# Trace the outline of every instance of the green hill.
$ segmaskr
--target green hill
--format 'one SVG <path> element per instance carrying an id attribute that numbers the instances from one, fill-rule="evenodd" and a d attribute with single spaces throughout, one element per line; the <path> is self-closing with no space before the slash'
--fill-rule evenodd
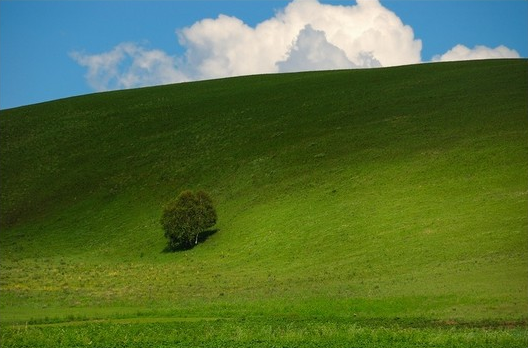
<path id="1" fill-rule="evenodd" d="M 381 69 L 252 76 L 95 94 L 0 111 L 0 228 L 0 316 L 3 323 L 66 317 L 98 318 L 144 316 L 223 318 L 286 316 L 374 319 L 415 318 L 450 321 L 526 320 L 528 281 L 528 85 L 526 60 L 497 60 L 423 65 Z M 192 250 L 174 253 L 163 252 L 166 242 L 159 224 L 162 206 L 185 188 L 207 190 L 214 199 L 219 218 L 216 232 Z"/>

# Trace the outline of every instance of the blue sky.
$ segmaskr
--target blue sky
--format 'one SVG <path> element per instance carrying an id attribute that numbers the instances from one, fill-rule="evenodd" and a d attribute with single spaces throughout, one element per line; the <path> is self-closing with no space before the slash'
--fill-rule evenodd
<path id="1" fill-rule="evenodd" d="M 279 1 L 169 1 L 36 1 L 0 0 L 0 109 L 8 108 L 99 91 L 247 74 L 340 68 L 363 68 L 437 61 L 502 57 L 528 57 L 528 0 L 468 0 L 464 1 L 402 0 L 319 1 L 313 0 Z"/>

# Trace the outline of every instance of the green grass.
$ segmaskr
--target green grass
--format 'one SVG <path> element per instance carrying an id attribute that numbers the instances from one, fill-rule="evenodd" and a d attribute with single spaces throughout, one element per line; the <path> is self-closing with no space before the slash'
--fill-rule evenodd
<path id="1" fill-rule="evenodd" d="M 148 320 L 120 320 L 86 323 L 71 323 L 67 325 L 45 325 L 15 326 L 2 338 L 6 345 L 14 344 L 19 347 L 142 347 L 146 346 L 165 347 L 346 347 L 443 347 L 502 347 L 519 348 L 526 347 L 528 340 L 525 330 L 517 328 L 456 327 L 448 325 L 412 323 L 394 323 L 387 326 L 378 322 L 358 323 L 340 319 L 331 320 L 283 318 L 244 319 L 190 320 L 177 320 L 171 319 L 152 322 Z"/>
<path id="2" fill-rule="evenodd" d="M 378 342 L 378 346 L 440 346 L 527 346 L 528 244 L 528 85 L 526 60 L 499 60 L 412 66 L 383 69 L 254 76 L 88 95 L 0 112 L 0 256 L 0 334 L 5 346 L 44 346 L 64 334 L 64 346 L 84 346 L 82 333 L 99 336 L 98 346 L 140 346 L 149 340 L 157 345 L 258 346 L 322 346 L 317 343 L 330 342 L 328 346 L 362 346 L 362 339 Z M 218 231 L 191 251 L 163 253 L 166 242 L 159 224 L 162 206 L 184 189 L 204 189 L 212 195 L 219 215 Z M 207 339 L 202 318 L 218 319 L 211 330 L 220 340 Z M 273 328 L 289 327 L 291 321 L 292 339 L 288 333 L 273 335 Z M 127 343 L 117 339 L 122 332 L 131 332 Z M 178 340 L 180 329 L 190 334 L 189 340 Z M 131 337 L 144 329 L 145 335 L 135 341 Z M 319 336 L 313 328 L 330 332 Z M 437 323 L 470 323 L 463 326 Z"/>

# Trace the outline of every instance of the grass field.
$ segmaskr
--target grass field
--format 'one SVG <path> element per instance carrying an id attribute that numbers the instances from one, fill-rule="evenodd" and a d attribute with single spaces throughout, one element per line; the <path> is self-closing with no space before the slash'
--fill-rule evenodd
<path id="1" fill-rule="evenodd" d="M 423 65 L 381 69 L 254 76 L 87 95 L 0 112 L 0 258 L 0 345 L 4 347 L 141 347 L 145 346 L 242 347 L 368 347 L 524 347 L 528 346 L 528 64 L 527 60 L 497 60 Z M 189 251 L 167 253 L 159 221 L 163 204 L 185 189 L 203 189 L 212 194 L 220 221 L 202 244 Z"/>

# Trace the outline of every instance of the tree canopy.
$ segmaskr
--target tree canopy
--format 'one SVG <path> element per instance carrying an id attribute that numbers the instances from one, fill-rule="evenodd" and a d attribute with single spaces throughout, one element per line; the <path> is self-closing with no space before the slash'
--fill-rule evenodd
<path id="1" fill-rule="evenodd" d="M 217 216 L 212 200 L 206 192 L 202 191 L 194 192 L 187 190 L 180 193 L 176 199 L 170 202 L 165 207 L 161 219 L 161 224 L 164 230 L 164 234 L 168 241 L 168 247 L 172 250 L 191 248 L 198 243 L 198 235 L 216 224 Z"/>

